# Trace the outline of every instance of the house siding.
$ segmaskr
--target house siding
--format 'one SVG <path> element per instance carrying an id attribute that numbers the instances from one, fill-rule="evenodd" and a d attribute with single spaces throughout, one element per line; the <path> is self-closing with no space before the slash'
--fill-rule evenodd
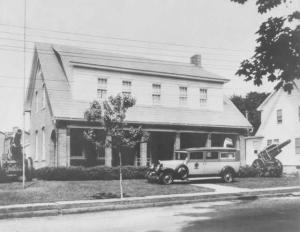
<path id="1" fill-rule="evenodd" d="M 107 96 L 115 95 L 123 91 L 122 81 L 131 81 L 132 85 L 131 90 L 132 94 L 137 100 L 137 105 L 153 106 L 152 95 L 153 91 L 152 84 L 161 84 L 161 100 L 159 105 L 170 107 L 179 107 L 179 86 L 187 87 L 187 105 L 183 106 L 192 109 L 206 109 L 212 111 L 223 111 L 223 92 L 222 90 L 223 84 L 209 82 L 201 80 L 197 81 L 191 80 L 185 80 L 170 78 L 155 76 L 151 76 L 104 71 L 81 68 L 74 68 L 73 73 L 72 83 L 71 85 L 73 98 L 76 100 L 89 102 L 97 98 L 97 82 L 98 78 L 107 78 Z M 207 104 L 203 105 L 200 104 L 200 88 L 207 89 Z"/>
<path id="2" fill-rule="evenodd" d="M 42 80 L 42 74 L 38 72 L 36 74 L 36 80 L 34 88 L 34 93 L 38 91 L 37 98 L 35 93 L 31 103 L 30 122 L 30 152 L 29 156 L 33 159 L 35 168 L 38 168 L 46 166 L 53 166 L 55 162 L 55 158 L 54 154 L 50 154 L 50 151 L 54 150 L 50 148 L 51 144 L 51 134 L 54 129 L 54 124 L 52 120 L 51 113 L 49 105 L 49 101 L 46 99 L 46 104 L 44 108 L 42 99 L 43 95 L 43 88 L 47 88 L 47 86 L 43 87 L 44 83 Z M 45 131 L 45 160 L 42 159 L 42 145 L 43 147 L 42 138 L 42 130 L 43 126 Z M 36 130 L 38 133 L 38 156 L 37 158 L 35 152 L 36 142 Z M 36 109 L 36 102 L 38 102 L 38 109 Z"/>

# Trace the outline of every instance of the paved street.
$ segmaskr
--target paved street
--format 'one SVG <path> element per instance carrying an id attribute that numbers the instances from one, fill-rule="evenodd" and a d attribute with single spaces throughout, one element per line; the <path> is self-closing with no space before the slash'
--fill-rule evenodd
<path id="1" fill-rule="evenodd" d="M 163 207 L 140 209 L 117 211 L 102 212 L 98 213 L 69 215 L 54 217 L 16 219 L 0 220 L 0 232 L 46 232 L 50 231 L 79 232 L 83 231 L 88 232 L 97 231 L 141 231 L 154 232 L 164 231 L 168 232 L 181 231 L 241 231 L 245 232 L 250 231 L 270 231 L 274 232 L 279 231 L 300 231 L 300 197 L 288 197 L 284 198 L 262 199 L 251 199 L 240 201 L 230 201 L 208 202 L 193 204 Z"/>

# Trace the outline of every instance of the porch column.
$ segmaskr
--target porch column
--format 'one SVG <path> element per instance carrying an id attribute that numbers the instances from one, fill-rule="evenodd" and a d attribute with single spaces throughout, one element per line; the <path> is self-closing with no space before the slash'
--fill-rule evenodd
<path id="1" fill-rule="evenodd" d="M 240 152 L 240 161 L 242 165 L 246 165 L 246 145 L 244 136 L 237 136 L 236 146 L 237 150 L 238 148 Z"/>
<path id="2" fill-rule="evenodd" d="M 206 145 L 206 147 L 211 147 L 211 135 L 213 134 L 209 133 L 207 136 Z"/>
<path id="3" fill-rule="evenodd" d="M 105 166 L 110 167 L 112 166 L 112 150 L 111 146 L 107 147 L 109 146 L 105 146 Z M 106 136 L 106 144 L 107 142 L 107 141 L 111 141 L 112 137 L 111 139 L 111 136 Z"/>
<path id="4" fill-rule="evenodd" d="M 174 145 L 174 151 L 181 149 L 180 148 L 181 143 L 180 132 L 178 132 L 175 134 Z M 172 155 L 175 156 L 175 153 Z M 174 159 L 176 158 L 174 157 L 173 157 Z"/>
<path id="5" fill-rule="evenodd" d="M 147 166 L 147 142 L 143 142 L 145 143 L 140 143 L 140 166 Z"/>
<path id="6" fill-rule="evenodd" d="M 59 128 L 57 132 L 57 142 L 58 140 L 57 147 L 57 166 L 69 166 L 70 164 L 70 133 L 69 129 L 65 128 Z"/>
<path id="7" fill-rule="evenodd" d="M 67 128 L 66 144 L 67 161 L 67 166 L 70 166 L 70 149 L 71 151 L 70 146 L 71 148 L 70 139 L 70 128 Z"/>

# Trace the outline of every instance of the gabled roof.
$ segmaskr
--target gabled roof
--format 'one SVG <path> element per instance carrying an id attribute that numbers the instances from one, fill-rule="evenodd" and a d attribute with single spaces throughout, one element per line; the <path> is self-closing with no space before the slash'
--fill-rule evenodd
<path id="1" fill-rule="evenodd" d="M 260 104 L 257 109 L 258 111 L 262 111 L 266 105 L 270 100 L 274 98 L 278 95 L 280 91 L 283 91 L 283 88 L 279 88 L 281 89 L 275 90 Z M 294 87 L 293 91 L 300 91 L 300 79 L 296 79 L 293 81 Z"/>
<path id="2" fill-rule="evenodd" d="M 191 64 L 153 60 L 136 57 L 91 51 L 72 47 L 39 43 L 36 45 L 34 63 L 40 62 L 42 74 L 44 80 L 53 118 L 68 120 L 83 120 L 84 113 L 89 106 L 89 102 L 78 101 L 72 98 L 70 83 L 72 77 L 70 75 L 73 66 L 90 66 L 102 69 L 115 69 L 122 72 L 137 72 L 149 75 L 163 75 L 171 78 L 192 79 L 224 83 L 229 80 L 220 77 L 201 68 Z M 251 126 L 245 118 L 237 109 L 230 100 L 224 99 L 224 111 L 220 112 L 203 110 L 184 110 L 176 108 L 160 107 L 135 106 L 129 110 L 126 120 L 130 122 L 185 125 L 198 126 L 228 127 L 239 128 L 251 128 Z M 32 73 L 27 94 L 26 109 L 30 110 L 34 87 L 36 64 L 33 64 Z"/>

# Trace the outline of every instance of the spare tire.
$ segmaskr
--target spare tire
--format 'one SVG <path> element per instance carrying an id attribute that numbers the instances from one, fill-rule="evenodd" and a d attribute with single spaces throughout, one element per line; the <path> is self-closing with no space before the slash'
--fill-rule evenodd
<path id="1" fill-rule="evenodd" d="M 183 165 L 180 165 L 176 170 L 176 176 L 180 179 L 184 180 L 188 178 L 189 171 L 187 166 Z"/>

